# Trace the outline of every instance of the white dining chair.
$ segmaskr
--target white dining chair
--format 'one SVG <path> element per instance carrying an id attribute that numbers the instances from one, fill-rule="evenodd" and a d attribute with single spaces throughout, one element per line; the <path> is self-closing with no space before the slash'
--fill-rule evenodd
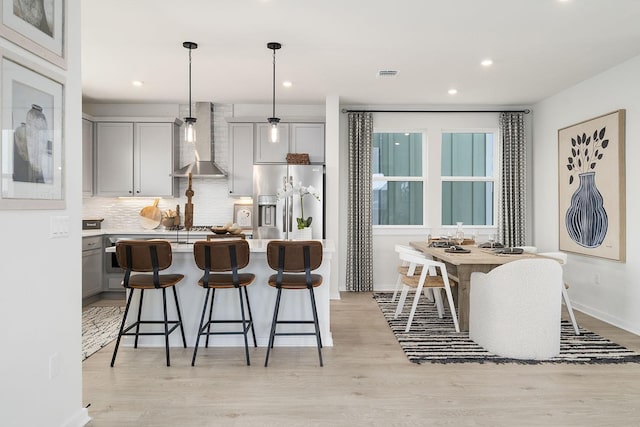
<path id="1" fill-rule="evenodd" d="M 422 290 L 432 290 L 438 312 L 440 318 L 444 318 L 444 307 L 441 296 L 440 289 L 444 288 L 453 320 L 456 332 L 460 332 L 460 330 L 446 267 L 444 263 L 409 253 L 402 252 L 399 254 L 401 260 L 413 265 L 421 267 L 421 273 L 415 275 L 415 269 L 402 276 L 401 279 L 403 287 L 394 317 L 395 320 L 402 311 L 410 288 L 415 288 L 415 294 L 410 313 L 407 322 L 405 333 L 410 331 L 412 322 Z"/>
<path id="2" fill-rule="evenodd" d="M 469 338 L 490 352 L 500 356 L 519 359 L 545 360 L 556 356 L 560 353 L 561 319 L 561 307 L 562 269 L 559 263 L 551 259 L 537 258 L 528 258 L 513 261 L 499 266 L 487 273 L 475 272 L 471 273 L 469 327 Z"/>
<path id="3" fill-rule="evenodd" d="M 531 253 L 536 253 L 541 256 L 556 259 L 562 266 L 566 265 L 568 257 L 566 253 L 562 252 L 548 252 L 538 253 L 536 246 L 518 246 L 526 252 Z M 579 327 L 578 327 L 573 310 L 571 302 L 568 295 L 568 288 L 569 286 L 565 281 L 562 290 L 562 296 L 564 304 L 566 307 L 574 329 L 576 335 L 580 335 Z"/>
<path id="4" fill-rule="evenodd" d="M 417 274 L 421 273 L 420 267 L 416 273 L 416 265 L 411 265 L 412 263 L 400 259 L 400 263 L 397 268 L 398 274 L 391 302 L 395 302 L 398 292 L 400 289 L 403 275 L 407 275 L 410 271 L 410 275 Z M 411 254 L 416 256 L 421 257 L 426 259 L 426 256 L 420 251 L 409 246 L 398 244 L 395 245 L 395 251 L 399 254 L 404 253 Z"/>
<path id="5" fill-rule="evenodd" d="M 568 289 L 569 285 L 565 282 L 563 282 L 562 293 L 563 300 L 566 307 L 569 315 L 576 335 L 580 335 L 580 331 L 576 321 L 571 302 L 568 295 Z M 562 252 L 543 252 L 537 254 L 545 257 L 553 258 L 559 261 L 562 266 L 566 265 L 568 258 L 566 253 Z"/>

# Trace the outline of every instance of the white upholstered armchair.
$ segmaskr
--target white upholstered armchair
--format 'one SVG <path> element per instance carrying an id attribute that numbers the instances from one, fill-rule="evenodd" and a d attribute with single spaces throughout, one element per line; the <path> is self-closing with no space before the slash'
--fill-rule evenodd
<path id="1" fill-rule="evenodd" d="M 474 272 L 471 276 L 470 301 L 469 334 L 472 340 L 494 354 L 515 359 L 547 359 L 558 355 L 560 350 L 561 306 L 561 295 L 563 284 L 561 265 L 554 259 L 523 259 L 504 264 L 487 273 Z"/>

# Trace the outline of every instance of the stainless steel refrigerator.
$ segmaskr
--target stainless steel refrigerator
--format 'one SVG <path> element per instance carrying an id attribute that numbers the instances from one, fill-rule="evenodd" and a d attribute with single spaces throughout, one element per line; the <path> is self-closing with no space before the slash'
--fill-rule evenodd
<path id="1" fill-rule="evenodd" d="M 254 213 L 253 230 L 254 238 L 265 239 L 294 239 L 298 238 L 297 218 L 311 218 L 312 239 L 324 239 L 324 234 L 324 169 L 324 165 L 298 165 L 274 164 L 272 165 L 253 165 L 253 187 Z M 296 191 L 300 186 L 307 187 L 312 186 L 320 197 L 319 201 L 312 195 L 307 195 L 302 198 L 302 205 L 299 195 Z M 292 195 L 282 196 L 285 192 L 287 183 L 293 186 L 294 190 Z"/>

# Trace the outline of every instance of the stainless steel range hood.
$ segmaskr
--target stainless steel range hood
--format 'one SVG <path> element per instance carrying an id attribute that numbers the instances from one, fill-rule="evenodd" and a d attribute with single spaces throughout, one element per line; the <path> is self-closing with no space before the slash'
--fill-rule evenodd
<path id="1" fill-rule="evenodd" d="M 208 102 L 199 102 L 195 104 L 196 130 L 195 155 L 195 162 L 176 170 L 173 175 L 175 177 L 188 177 L 190 172 L 194 178 L 226 178 L 227 174 L 215 162 L 215 157 L 213 131 L 213 104 Z"/>

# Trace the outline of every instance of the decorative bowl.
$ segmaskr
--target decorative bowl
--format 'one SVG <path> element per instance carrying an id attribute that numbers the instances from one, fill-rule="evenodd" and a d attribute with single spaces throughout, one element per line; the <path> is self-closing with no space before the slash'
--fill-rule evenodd
<path id="1" fill-rule="evenodd" d="M 216 226 L 212 227 L 211 226 L 211 231 L 215 233 L 216 234 L 226 234 L 228 231 L 226 227 Z"/>

